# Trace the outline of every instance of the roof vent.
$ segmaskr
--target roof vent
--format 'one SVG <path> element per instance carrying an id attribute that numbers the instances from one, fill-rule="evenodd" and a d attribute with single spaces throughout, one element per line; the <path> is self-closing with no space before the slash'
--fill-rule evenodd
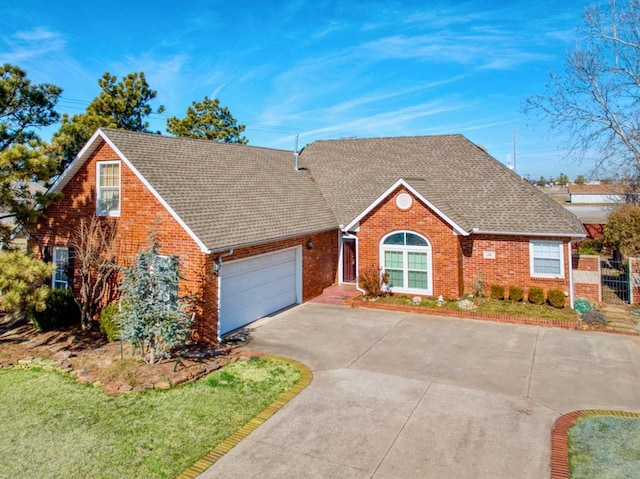
<path id="1" fill-rule="evenodd" d="M 295 138 L 294 154 L 295 166 L 295 170 L 298 171 L 300 170 L 299 159 L 298 143 L 298 139 L 299 135 L 297 134 L 296 133 Z"/>

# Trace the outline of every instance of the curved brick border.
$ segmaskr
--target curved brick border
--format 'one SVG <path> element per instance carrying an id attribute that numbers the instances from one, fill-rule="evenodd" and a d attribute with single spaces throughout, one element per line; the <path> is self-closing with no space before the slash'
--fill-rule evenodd
<path id="1" fill-rule="evenodd" d="M 606 410 L 580 410 L 568 413 L 561 416 L 556 420 L 551 435 L 551 479 L 569 479 L 568 436 L 568 431 L 578 418 L 592 416 L 613 416 L 629 418 L 640 418 L 640 413 Z"/>
<path id="2" fill-rule="evenodd" d="M 549 319 L 528 317 L 521 317 L 490 313 L 483 313 L 471 311 L 459 311 L 435 308 L 430 308 L 405 305 L 380 303 L 363 301 L 355 299 L 345 301 L 345 305 L 358 308 L 365 308 L 403 312 L 418 314 L 460 318 L 461 319 L 467 319 L 486 320 L 496 322 L 540 326 L 553 327 L 565 329 L 582 330 L 582 325 L 581 321 L 565 321 Z M 625 335 L 632 336 L 640 336 L 640 331 L 633 331 L 609 329 L 589 329 L 588 331 L 592 331 Z"/>
<path id="3" fill-rule="evenodd" d="M 309 385 L 312 381 L 313 375 L 310 369 L 305 365 L 297 361 L 287 358 L 274 355 L 260 355 L 260 356 L 285 362 L 295 367 L 300 373 L 300 378 L 296 384 L 278 398 L 270 405 L 259 413 L 252 419 L 215 447 L 208 453 L 176 477 L 176 479 L 191 479 L 195 478 L 202 473 L 216 462 L 225 454 L 238 444 L 241 440 L 245 438 Z"/>

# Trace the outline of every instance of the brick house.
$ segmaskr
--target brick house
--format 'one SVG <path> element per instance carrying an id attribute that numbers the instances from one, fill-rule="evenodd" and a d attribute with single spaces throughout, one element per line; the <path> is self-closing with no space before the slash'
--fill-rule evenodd
<path id="1" fill-rule="evenodd" d="M 146 246 L 151 229 L 156 229 L 162 253 L 180 255 L 183 274 L 180 290 L 198 298 L 197 337 L 204 342 L 217 342 L 222 335 L 287 306 L 309 300 L 334 283 L 355 283 L 362 268 L 382 268 L 390 274 L 389 287 L 393 292 L 455 298 L 472 291 L 474 281 L 480 279 L 486 284 L 518 285 L 526 290 L 533 285 L 571 292 L 570 243 L 586 236 L 580 220 L 503 166 L 483 150 L 460 135 L 318 141 L 306 147 L 297 157 L 286 151 L 105 129 L 96 132 L 52 188 L 63 195 L 59 202 L 49 207 L 30 240 L 35 251 L 61 265 L 53 280 L 60 287 L 73 287 L 72 270 L 68 244 L 78 219 L 96 215 L 118 224 L 119 264 L 130 264 L 137 251 Z"/>

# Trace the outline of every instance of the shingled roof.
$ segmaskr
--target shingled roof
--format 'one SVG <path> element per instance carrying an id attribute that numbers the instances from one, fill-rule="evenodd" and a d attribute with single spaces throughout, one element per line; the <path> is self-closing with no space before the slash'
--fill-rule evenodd
<path id="1" fill-rule="evenodd" d="M 315 232 L 337 227 L 337 222 L 307 170 L 296 171 L 293 152 L 192 139 L 170 137 L 112 129 L 102 129 L 97 133 L 128 161 L 205 246 L 209 250 L 232 247 Z M 80 154 L 87 157 L 99 145 L 96 136 L 90 149 Z"/>
<path id="2" fill-rule="evenodd" d="M 460 135 L 449 135 L 317 141 L 305 147 L 300 156 L 301 170 L 296 171 L 292 152 L 272 149 L 101 128 L 94 135 L 54 186 L 59 191 L 104 140 L 135 170 L 157 196 L 193 234 L 203 249 L 212 251 L 311 233 L 352 223 L 400 179 L 437 209 L 461 234 L 478 233 L 584 237 L 584 229 L 577 217 L 519 177 L 476 145 Z"/>
<path id="3" fill-rule="evenodd" d="M 402 179 L 464 231 L 473 232 L 566 236 L 584 236 L 584 229 L 577 217 L 525 181 L 482 149 L 461 135 L 439 135 L 433 136 L 399 137 L 318 141 L 307 146 L 301 153 L 301 164 L 309 169 L 340 224 L 348 225 L 394 183 Z"/>

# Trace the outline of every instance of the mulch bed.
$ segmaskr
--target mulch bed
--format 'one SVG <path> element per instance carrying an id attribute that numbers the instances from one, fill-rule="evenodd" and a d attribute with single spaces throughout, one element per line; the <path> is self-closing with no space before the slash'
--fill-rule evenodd
<path id="1" fill-rule="evenodd" d="M 97 331 L 83 331 L 77 326 L 54 331 L 38 331 L 30 323 L 10 321 L 6 316 L 0 318 L 0 368 L 9 366 L 53 368 L 72 373 L 81 383 L 90 383 L 98 387 L 102 387 L 107 393 L 116 395 L 131 392 L 139 392 L 151 389 L 165 389 L 194 380 L 237 360 L 241 356 L 249 354 L 230 346 L 204 347 L 192 344 L 184 350 L 180 358 L 164 359 L 155 365 L 146 364 L 137 356 L 132 356 L 129 344 L 117 342 L 107 343 Z"/>

